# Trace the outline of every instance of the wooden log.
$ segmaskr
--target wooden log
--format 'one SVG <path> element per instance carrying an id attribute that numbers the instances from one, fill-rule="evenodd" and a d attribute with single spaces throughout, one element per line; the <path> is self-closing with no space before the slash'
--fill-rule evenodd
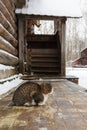
<path id="1" fill-rule="evenodd" d="M 15 10 L 15 5 L 16 1 L 14 0 L 9 0 L 10 4 L 14 13 Z"/>
<path id="2" fill-rule="evenodd" d="M 66 60 L 65 55 L 65 46 L 66 48 L 65 40 L 66 30 L 65 32 L 66 28 L 66 19 L 62 19 L 61 23 L 62 21 L 61 25 L 62 23 L 61 28 L 61 75 L 65 76 L 66 74 L 65 70 L 66 66 L 66 63 L 65 58 Z"/>
<path id="3" fill-rule="evenodd" d="M 16 74 L 18 74 L 17 70 L 15 69 L 16 68 L 12 69 L 0 70 L 0 79 L 4 79 Z"/>
<path id="4" fill-rule="evenodd" d="M 19 30 L 18 28 L 19 32 L 18 30 L 19 43 L 19 61 L 20 73 L 24 74 L 25 70 L 24 61 L 24 24 L 23 19 L 20 19 L 19 17 L 18 22 L 18 26 Z"/>
<path id="5" fill-rule="evenodd" d="M 16 6 L 17 8 L 21 8 L 25 5 L 26 1 L 27 0 L 18 0 L 20 1 L 16 0 Z"/>
<path id="6" fill-rule="evenodd" d="M 32 67 L 31 68 L 31 72 L 40 73 L 55 73 L 60 74 L 60 68 L 51 68 L 51 70 L 48 66 L 48 68 L 43 68 L 45 67 L 42 68 L 38 67 L 40 68 Z"/>
<path id="7" fill-rule="evenodd" d="M 0 10 L 10 23 L 16 32 L 17 28 L 15 22 L 8 11 L 5 6 L 2 2 L 1 0 L 0 3 Z"/>
<path id="8" fill-rule="evenodd" d="M 37 42 L 35 41 L 40 42 L 55 42 L 56 38 L 55 40 L 55 34 L 54 36 L 52 35 L 27 35 L 27 40 L 30 42 L 35 42 L 33 41 Z"/>
<path id="9" fill-rule="evenodd" d="M 2 0 L 3 4 L 5 5 L 9 12 L 11 16 L 14 20 L 15 22 L 16 20 L 15 13 L 13 11 L 9 0 L 8 1 L 6 0 Z"/>
<path id="10" fill-rule="evenodd" d="M 4 28 L 0 23 L 0 35 L 6 40 L 10 43 L 15 47 L 17 47 L 17 40 Z"/>
<path id="11" fill-rule="evenodd" d="M 18 58 L 4 51 L 0 50 L 0 64 L 2 64 L 12 66 L 16 66 L 19 62 L 18 63 Z"/>
<path id="12" fill-rule="evenodd" d="M 0 36 L 0 49 L 4 50 L 16 56 L 18 56 L 18 50 L 13 47 L 10 43 L 5 40 Z"/>
<path id="13" fill-rule="evenodd" d="M 0 10 L 0 22 L 4 27 L 7 31 L 8 29 L 8 32 L 12 34 L 16 39 L 17 37 L 17 35 L 13 27 L 12 26 L 7 20 L 4 16 Z"/>

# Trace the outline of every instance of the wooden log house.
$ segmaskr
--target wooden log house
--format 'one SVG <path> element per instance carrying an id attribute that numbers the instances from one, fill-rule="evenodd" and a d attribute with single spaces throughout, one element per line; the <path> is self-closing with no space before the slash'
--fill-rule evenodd
<path id="1" fill-rule="evenodd" d="M 15 14 L 15 1 L 13 0 L 0 0 L 0 75 L 0 79 L 6 78 L 17 73 L 16 67 L 17 67 L 19 63 L 18 56 L 18 47 L 17 32 L 17 20 Z M 2 64 L 3 67 L 1 67 Z"/>
<path id="2" fill-rule="evenodd" d="M 76 6 L 77 10 L 76 12 L 72 11 L 71 2 L 70 4 L 68 0 L 65 5 L 64 1 L 59 2 L 59 3 L 57 6 L 56 2 L 58 3 L 58 1 L 53 2 L 52 0 L 50 1 L 42 0 L 38 3 L 33 0 L 22 0 L 17 1 L 17 0 L 13 1 L 9 0 L 8 1 L 4 0 L 1 0 L 0 3 L 0 64 L 6 66 L 11 66 L 14 68 L 12 69 L 8 69 L 4 71 L 3 69 L 0 69 L 0 78 L 5 78 L 17 73 L 17 69 L 15 68 L 19 68 L 20 73 L 29 75 L 34 74 L 38 75 L 39 74 L 44 74 L 48 75 L 52 74 L 56 74 L 59 76 L 65 76 L 65 45 L 65 37 L 66 25 L 66 21 L 68 17 L 72 17 L 76 18 L 81 17 L 81 14 L 79 10 Z M 42 20 L 50 20 L 54 21 L 54 34 L 52 35 L 38 35 L 34 34 L 34 25 L 38 26 L 39 28 L 39 21 Z M 48 3 L 50 3 L 50 7 L 49 5 Z M 9 9 L 13 8 L 12 9 L 12 10 Z M 63 9 L 63 10 L 60 9 L 64 8 Z"/>
<path id="3" fill-rule="evenodd" d="M 59 76 L 65 76 L 65 52 L 66 45 L 65 44 L 65 39 L 66 25 L 66 21 L 68 17 L 72 17 L 76 18 L 81 17 L 81 14 L 79 10 L 77 10 L 77 12 L 72 11 L 71 3 L 70 2 L 68 6 L 66 1 L 65 5 L 64 6 L 64 1 L 59 2 L 59 3 L 56 7 L 56 3 L 58 3 L 58 1 L 55 1 L 55 3 L 51 0 L 52 1 L 40 0 L 40 2 L 39 3 L 34 1 L 35 0 L 29 0 L 28 2 L 27 0 L 23 8 L 17 8 L 16 11 L 17 16 L 18 20 L 18 27 L 19 33 L 18 31 L 19 43 L 19 63 L 20 73 L 29 75 L 34 74 L 45 74 L 47 75 L 56 74 Z M 41 21 L 39 20 L 50 20 L 54 21 L 54 34 L 52 35 L 44 35 L 38 34 L 40 35 L 34 34 L 34 25 L 38 26 L 37 25 L 37 21 Z M 49 5 L 48 3 L 50 3 L 50 7 Z M 63 10 L 60 9 L 63 8 Z M 54 3 L 54 8 L 53 6 Z M 33 30 L 32 28 L 33 25 Z"/>
<path id="4" fill-rule="evenodd" d="M 7 66 L 14 66 L 14 71 L 17 65 L 19 65 L 20 72 L 23 74 L 31 75 L 31 72 L 38 74 L 43 73 L 50 74 L 57 73 L 60 77 L 60 79 L 36 80 L 35 78 L 35 82 L 39 83 L 43 82 L 50 82 L 53 88 L 53 93 L 49 97 L 46 105 L 42 106 L 34 107 L 35 106 L 29 107 L 11 106 L 13 93 L 15 90 L 15 88 L 3 95 L 0 95 L 0 130 L 75 130 L 87 130 L 87 95 L 86 91 L 77 85 L 71 82 L 66 80 L 62 80 L 60 75 L 65 76 L 65 33 L 66 27 L 65 25 L 67 17 L 73 17 L 77 18 L 82 15 L 78 12 L 74 13 L 75 7 L 70 0 L 70 8 L 64 8 L 63 4 L 63 2 L 67 2 L 68 1 L 61 0 L 55 0 L 55 4 L 52 0 L 36 0 L 40 2 L 38 3 L 34 0 L 29 0 L 28 3 L 25 3 L 25 0 L 20 0 L 16 4 L 16 8 L 17 6 L 16 12 L 18 20 L 18 27 L 16 21 L 14 10 L 15 10 L 15 6 L 14 0 L 1 0 L 0 3 L 1 18 L 0 25 L 0 64 Z M 31 23 L 36 24 L 36 26 L 39 26 L 37 20 L 43 20 L 41 19 L 48 20 L 54 20 L 55 31 L 54 35 L 35 35 L 33 31 L 30 35 L 31 30 L 27 30 L 31 28 Z M 4 77 L 11 75 L 11 70 L 9 70 L 10 74 L 8 75 L 5 73 Z M 56 5 L 58 1 L 62 2 L 62 4 Z M 25 9 L 29 6 L 29 12 Z M 69 10 L 73 7 L 74 9 L 73 11 Z M 51 3 L 48 9 L 48 3 Z M 54 10 L 57 9 L 57 15 Z M 44 4 L 46 8 L 42 8 Z M 60 6 L 64 11 L 60 10 Z M 2 73 L 0 71 L 0 79 Z M 52 10 L 53 4 L 54 3 L 54 7 Z M 9 9 L 13 6 L 12 10 Z M 42 69 L 42 67 L 45 68 L 46 69 Z M 13 71 L 12 69 L 12 73 L 14 73 Z M 52 1 L 52 6 L 51 4 Z M 17 32 L 18 29 L 18 34 Z"/>

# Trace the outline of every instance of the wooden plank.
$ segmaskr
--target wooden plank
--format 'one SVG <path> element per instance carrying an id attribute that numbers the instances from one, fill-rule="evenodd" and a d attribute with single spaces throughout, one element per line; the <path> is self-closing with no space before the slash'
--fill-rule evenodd
<path id="1" fill-rule="evenodd" d="M 58 67 L 58 64 L 56 63 L 51 63 L 47 62 L 41 63 L 42 62 L 38 62 L 36 63 L 32 63 L 31 66 L 34 67 L 50 67 L 48 68 L 53 67 Z"/>
<path id="2" fill-rule="evenodd" d="M 0 129 L 3 130 L 9 130 L 7 129 L 16 130 L 27 130 L 25 129 L 34 130 L 87 130 L 87 103 L 86 105 L 87 99 L 87 94 L 84 90 L 84 89 L 77 87 L 79 86 L 66 80 L 61 80 L 61 79 L 57 81 L 47 80 L 49 81 L 42 80 L 43 81 L 37 80 L 36 82 L 40 84 L 44 82 L 45 83 L 46 81 L 46 83 L 50 82 L 53 88 L 53 92 L 52 94 L 48 96 L 48 99 L 45 105 L 36 107 L 32 106 L 31 107 L 19 106 L 11 106 L 9 105 L 11 102 L 15 89 L 13 89 L 9 92 L 1 96 L 0 97 Z"/>
<path id="3" fill-rule="evenodd" d="M 79 78 L 74 76 L 66 75 L 68 76 L 61 76 L 57 74 L 33 74 L 35 75 L 30 75 L 22 76 L 21 78 L 24 80 L 31 80 L 31 81 L 35 79 L 36 81 L 38 78 L 38 77 L 45 80 L 49 80 L 52 81 L 50 80 L 57 81 L 60 79 L 67 80 L 72 82 L 76 84 L 78 84 Z"/>
<path id="4" fill-rule="evenodd" d="M 5 52 L 5 51 L 0 50 L 0 64 L 2 64 L 12 66 L 18 65 L 19 61 L 18 63 L 18 58 L 10 54 Z"/>
<path id="5" fill-rule="evenodd" d="M 59 20 L 63 19 L 61 16 L 61 18 L 57 16 L 45 16 L 41 15 L 43 16 L 39 15 L 36 15 L 32 16 L 34 15 L 21 14 L 17 14 L 17 16 L 22 18 L 23 16 L 24 20 L 34 19 L 33 18 L 33 16 L 35 20 Z"/>
<path id="6" fill-rule="evenodd" d="M 19 46 L 18 45 L 17 40 L 4 28 L 0 23 L 0 35 L 6 40 L 10 43 L 15 47 Z"/>
<path id="7" fill-rule="evenodd" d="M 58 49 L 31 49 L 33 55 L 34 51 L 36 53 L 42 53 L 45 54 L 43 53 L 48 54 L 58 54 Z"/>
<path id="8" fill-rule="evenodd" d="M 31 72 L 39 72 L 37 73 L 41 72 L 39 73 L 43 72 L 41 73 L 46 72 L 44 73 L 48 72 L 46 73 L 50 72 L 48 73 L 52 72 L 53 74 L 53 72 L 60 73 L 60 55 L 59 57 L 58 52 L 59 54 L 58 49 L 31 49 L 30 54 L 31 60 L 30 69 L 31 67 Z"/>
<path id="9" fill-rule="evenodd" d="M 11 54 L 16 55 L 14 56 L 18 56 L 18 50 L 12 46 L 11 45 L 10 43 L 5 40 L 1 37 L 0 38 L 0 49 L 4 50 L 10 53 Z"/>
<path id="10" fill-rule="evenodd" d="M 39 66 L 39 68 L 35 67 L 37 68 L 34 67 L 31 67 L 31 72 L 44 73 L 55 73 L 59 74 L 60 72 L 60 68 L 56 67 L 58 68 L 51 68 L 51 69 L 48 67 L 43 68 L 45 67 L 41 68 L 43 67 L 40 68 Z"/>
<path id="11" fill-rule="evenodd" d="M 35 34 L 37 35 L 27 35 L 27 41 L 30 42 L 35 42 L 33 41 L 38 42 L 49 42 L 47 41 L 51 42 L 55 42 L 56 38 L 55 35 L 39 35 Z"/>
<path id="12" fill-rule="evenodd" d="M 37 54 L 33 54 L 32 57 L 36 57 L 37 59 L 37 57 L 48 58 L 48 57 L 51 58 L 51 57 L 54 58 L 58 58 L 60 56 L 53 54 L 55 55 L 51 54 L 53 55 L 47 54 L 49 55 Z"/>
<path id="13" fill-rule="evenodd" d="M 31 62 L 38 62 L 45 63 L 43 62 L 47 63 L 45 62 L 53 63 L 51 62 L 57 63 L 58 63 L 58 62 L 57 58 L 53 57 L 46 57 L 48 58 L 44 57 L 43 58 L 41 57 L 32 57 L 31 60 Z"/>

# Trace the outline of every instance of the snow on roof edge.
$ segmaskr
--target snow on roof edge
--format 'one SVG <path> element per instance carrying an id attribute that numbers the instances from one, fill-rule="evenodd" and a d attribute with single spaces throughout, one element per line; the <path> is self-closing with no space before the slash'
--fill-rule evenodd
<path id="1" fill-rule="evenodd" d="M 38 2 L 34 0 L 30 0 L 28 1 L 26 0 L 26 5 L 21 9 L 16 9 L 16 14 L 20 14 L 31 15 L 39 16 L 38 15 L 42 16 L 46 16 L 61 17 L 72 17 L 77 18 L 82 17 L 82 14 L 80 8 L 77 3 L 73 0 L 64 0 L 66 1 L 62 0 L 61 1 L 59 0 L 55 0 L 55 2 L 52 0 L 39 0 Z M 39 5 L 38 3 L 39 1 Z M 50 2 L 50 6 L 49 4 Z"/>

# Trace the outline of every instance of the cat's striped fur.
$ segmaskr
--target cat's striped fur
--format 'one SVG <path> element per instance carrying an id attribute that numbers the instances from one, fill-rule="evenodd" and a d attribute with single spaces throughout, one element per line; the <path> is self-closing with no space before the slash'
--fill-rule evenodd
<path id="1" fill-rule="evenodd" d="M 40 86 L 38 83 L 32 82 L 28 82 L 24 83 L 18 87 L 14 93 L 12 101 L 13 101 L 14 105 L 19 106 L 26 105 L 24 104 L 34 105 L 38 105 L 40 102 L 40 105 L 43 101 L 44 103 L 44 95 L 46 95 L 52 91 L 52 86 L 51 85 L 47 83 L 42 83 Z"/>

